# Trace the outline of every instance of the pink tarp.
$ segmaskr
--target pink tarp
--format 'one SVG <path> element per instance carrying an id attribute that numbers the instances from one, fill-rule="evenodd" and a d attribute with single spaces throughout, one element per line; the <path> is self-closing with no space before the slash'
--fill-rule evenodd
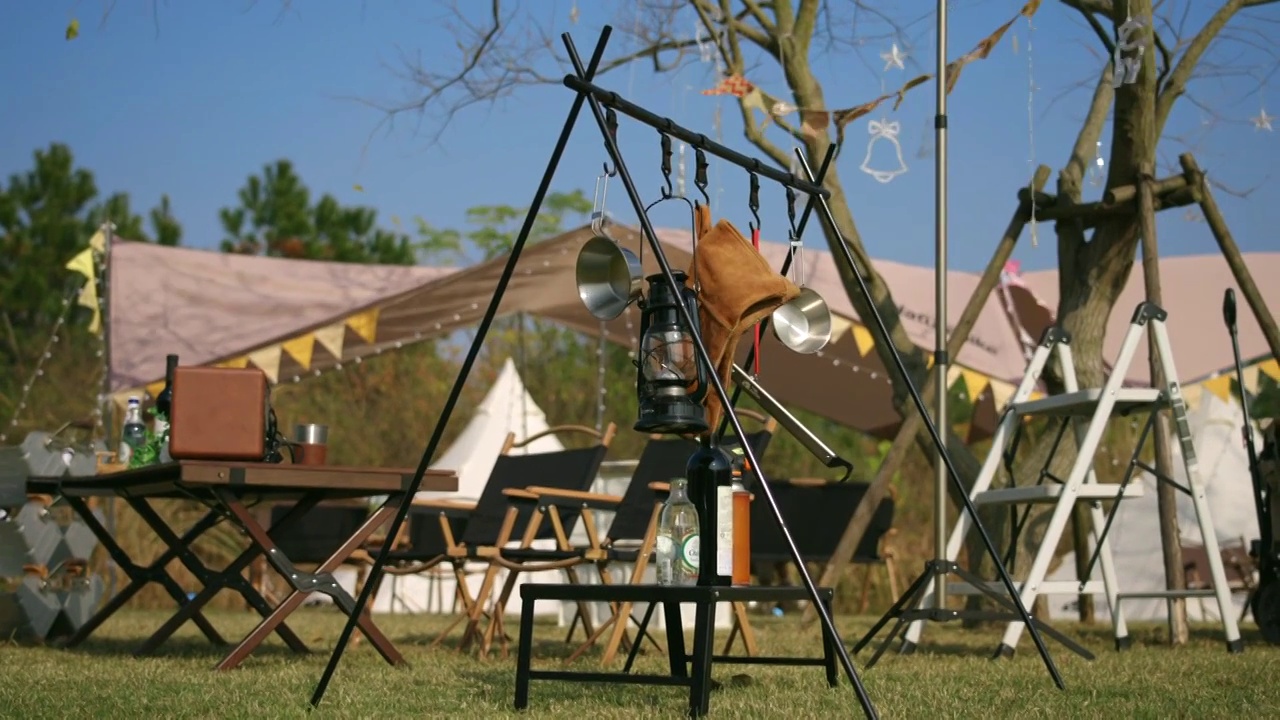
<path id="1" fill-rule="evenodd" d="M 111 377 L 111 391 L 140 387 L 164 377 L 165 354 L 177 353 L 183 365 L 206 364 L 296 335 L 300 330 L 448 274 L 454 269 L 410 266 L 383 266 L 258 257 L 117 240 L 112 245 L 109 265 Z"/>
<path id="2" fill-rule="evenodd" d="M 1190 384 L 1233 368 L 1233 358 L 1229 338 L 1222 316 L 1223 294 L 1228 287 L 1236 289 L 1240 349 L 1245 364 L 1272 355 L 1257 321 L 1242 295 L 1224 258 L 1218 253 L 1204 255 L 1166 257 L 1159 262 L 1163 297 L 1162 307 L 1168 312 L 1167 328 L 1180 383 Z M 1027 273 L 1020 278 L 1026 288 L 1044 307 L 1037 309 L 1024 299 L 1018 302 L 1020 316 L 1029 333 L 1038 338 L 1051 316 L 1045 309 L 1056 313 L 1059 295 L 1058 272 L 1051 270 Z M 1134 310 L 1146 297 L 1142 263 L 1136 262 L 1107 325 L 1103 355 L 1108 364 L 1116 358 Z M 1266 305 L 1274 315 L 1280 308 L 1280 252 L 1244 253 L 1245 261 Z M 1132 384 L 1150 384 L 1147 347 L 1145 341 L 1140 346 L 1125 379 Z"/>

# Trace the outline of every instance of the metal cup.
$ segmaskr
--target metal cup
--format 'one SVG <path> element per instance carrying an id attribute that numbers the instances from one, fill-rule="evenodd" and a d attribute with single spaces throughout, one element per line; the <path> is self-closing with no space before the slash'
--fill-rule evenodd
<path id="1" fill-rule="evenodd" d="M 325 465 L 327 460 L 327 441 L 328 427 L 320 424 L 299 424 L 295 426 L 294 447 L 294 463 L 301 465 Z"/>
<path id="2" fill-rule="evenodd" d="M 824 348 L 830 339 L 832 328 L 832 315 L 828 305 L 818 292 L 803 286 L 799 295 L 773 311 L 771 324 L 776 338 L 790 349 L 800 354 L 812 354 Z"/>
<path id="3" fill-rule="evenodd" d="M 580 299 L 591 314 L 600 320 L 611 320 L 621 315 L 631 303 L 641 296 L 643 288 L 643 270 L 639 260 L 635 254 L 603 235 L 596 235 L 585 243 L 579 253 L 576 265 L 576 282 Z"/>

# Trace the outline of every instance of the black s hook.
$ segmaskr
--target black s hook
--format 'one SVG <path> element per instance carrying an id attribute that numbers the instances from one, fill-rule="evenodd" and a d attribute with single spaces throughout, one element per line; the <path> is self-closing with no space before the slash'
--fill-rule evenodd
<path id="1" fill-rule="evenodd" d="M 617 137 L 618 121 L 616 112 L 612 107 L 606 108 L 606 124 L 610 137 L 613 139 L 615 148 L 617 145 Z M 605 175 L 611 178 L 617 176 L 617 168 L 610 169 L 609 161 L 606 161 L 603 165 L 603 171 Z M 606 152 L 609 148 L 606 144 Z"/>
<path id="2" fill-rule="evenodd" d="M 754 223 L 749 223 L 749 228 L 753 234 L 761 228 L 760 218 L 758 213 L 759 207 L 759 179 L 755 172 L 749 173 L 749 196 L 748 203 L 750 211 L 754 219 Z"/>
<path id="3" fill-rule="evenodd" d="M 701 194 L 707 206 L 711 205 L 706 189 L 709 183 L 707 175 L 708 163 L 704 151 L 700 148 L 695 148 L 695 178 L 694 183 Z"/>
<path id="4" fill-rule="evenodd" d="M 661 194 L 664 199 L 669 199 L 674 196 L 671 176 L 672 172 L 672 143 L 670 137 L 666 134 L 660 131 L 662 160 L 661 161 L 661 171 L 664 179 L 665 187 L 661 189 Z"/>

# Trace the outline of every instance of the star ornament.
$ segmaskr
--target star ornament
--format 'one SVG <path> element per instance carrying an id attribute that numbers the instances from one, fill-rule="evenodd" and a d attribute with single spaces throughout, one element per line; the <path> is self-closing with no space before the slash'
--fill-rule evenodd
<path id="1" fill-rule="evenodd" d="M 1255 130 L 1264 130 L 1269 132 L 1273 132 L 1272 121 L 1276 119 L 1276 116 L 1271 116 L 1266 112 L 1265 108 L 1260 110 L 1259 115 L 1251 119 L 1255 126 Z"/>
<path id="2" fill-rule="evenodd" d="M 889 51 L 881 53 L 880 56 L 885 62 L 884 70 L 886 71 L 895 67 L 898 69 L 905 70 L 904 61 L 908 54 L 901 51 L 895 41 Z"/>

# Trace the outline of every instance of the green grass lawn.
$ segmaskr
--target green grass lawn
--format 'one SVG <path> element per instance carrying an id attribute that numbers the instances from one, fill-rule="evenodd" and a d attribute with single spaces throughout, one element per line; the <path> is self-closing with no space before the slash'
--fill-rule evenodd
<path id="1" fill-rule="evenodd" d="M 1213 717 L 1280 718 L 1280 648 L 1265 646 L 1251 622 L 1245 624 L 1246 653 L 1230 656 L 1217 629 L 1197 628 L 1188 647 L 1165 646 L 1163 626 L 1138 626 L 1133 649 L 1122 654 L 1113 651 L 1108 627 L 1058 626 L 1098 653 L 1095 662 L 1085 661 L 1050 643 L 1068 689 L 1057 691 L 1025 633 L 1016 658 L 989 661 L 1001 630 L 927 626 L 921 652 L 909 657 L 889 654 L 872 670 L 863 671 L 870 650 L 854 658 L 874 703 L 884 718 L 1014 717 L 1201 718 Z M 210 670 L 221 654 L 188 624 L 152 658 L 134 659 L 130 650 L 167 616 L 162 612 L 125 610 L 103 626 L 91 640 L 75 650 L 0 644 L 0 716 L 30 718 L 135 717 L 163 718 L 302 717 L 345 618 L 330 608 L 304 608 L 294 615 L 293 626 L 314 651 L 298 657 L 273 638 L 239 669 L 222 673 Z M 365 641 L 348 649 L 320 708 L 318 717 L 450 717 L 491 718 L 512 716 L 515 659 L 484 658 L 428 644 L 445 622 L 439 616 L 379 616 L 377 621 L 407 657 L 407 667 L 389 668 Z M 716 666 L 713 677 L 724 685 L 711 694 L 711 717 L 818 718 L 858 716 L 854 693 L 842 674 L 839 688 L 827 688 L 821 667 Z M 673 718 L 682 716 L 688 699 L 685 688 L 533 682 L 528 716 L 554 718 Z M 797 618 L 752 617 L 762 651 L 769 654 L 814 654 L 820 652 L 817 629 L 802 629 Z M 563 630 L 547 623 L 535 629 L 535 667 L 558 667 L 568 653 Z M 228 637 L 239 637 L 254 625 L 250 614 L 225 610 L 210 617 Z M 840 633 L 850 645 L 876 617 L 837 617 Z M 639 670 L 662 671 L 665 659 L 648 650 L 638 661 Z M 598 651 L 575 662 L 577 668 L 599 666 Z"/>

